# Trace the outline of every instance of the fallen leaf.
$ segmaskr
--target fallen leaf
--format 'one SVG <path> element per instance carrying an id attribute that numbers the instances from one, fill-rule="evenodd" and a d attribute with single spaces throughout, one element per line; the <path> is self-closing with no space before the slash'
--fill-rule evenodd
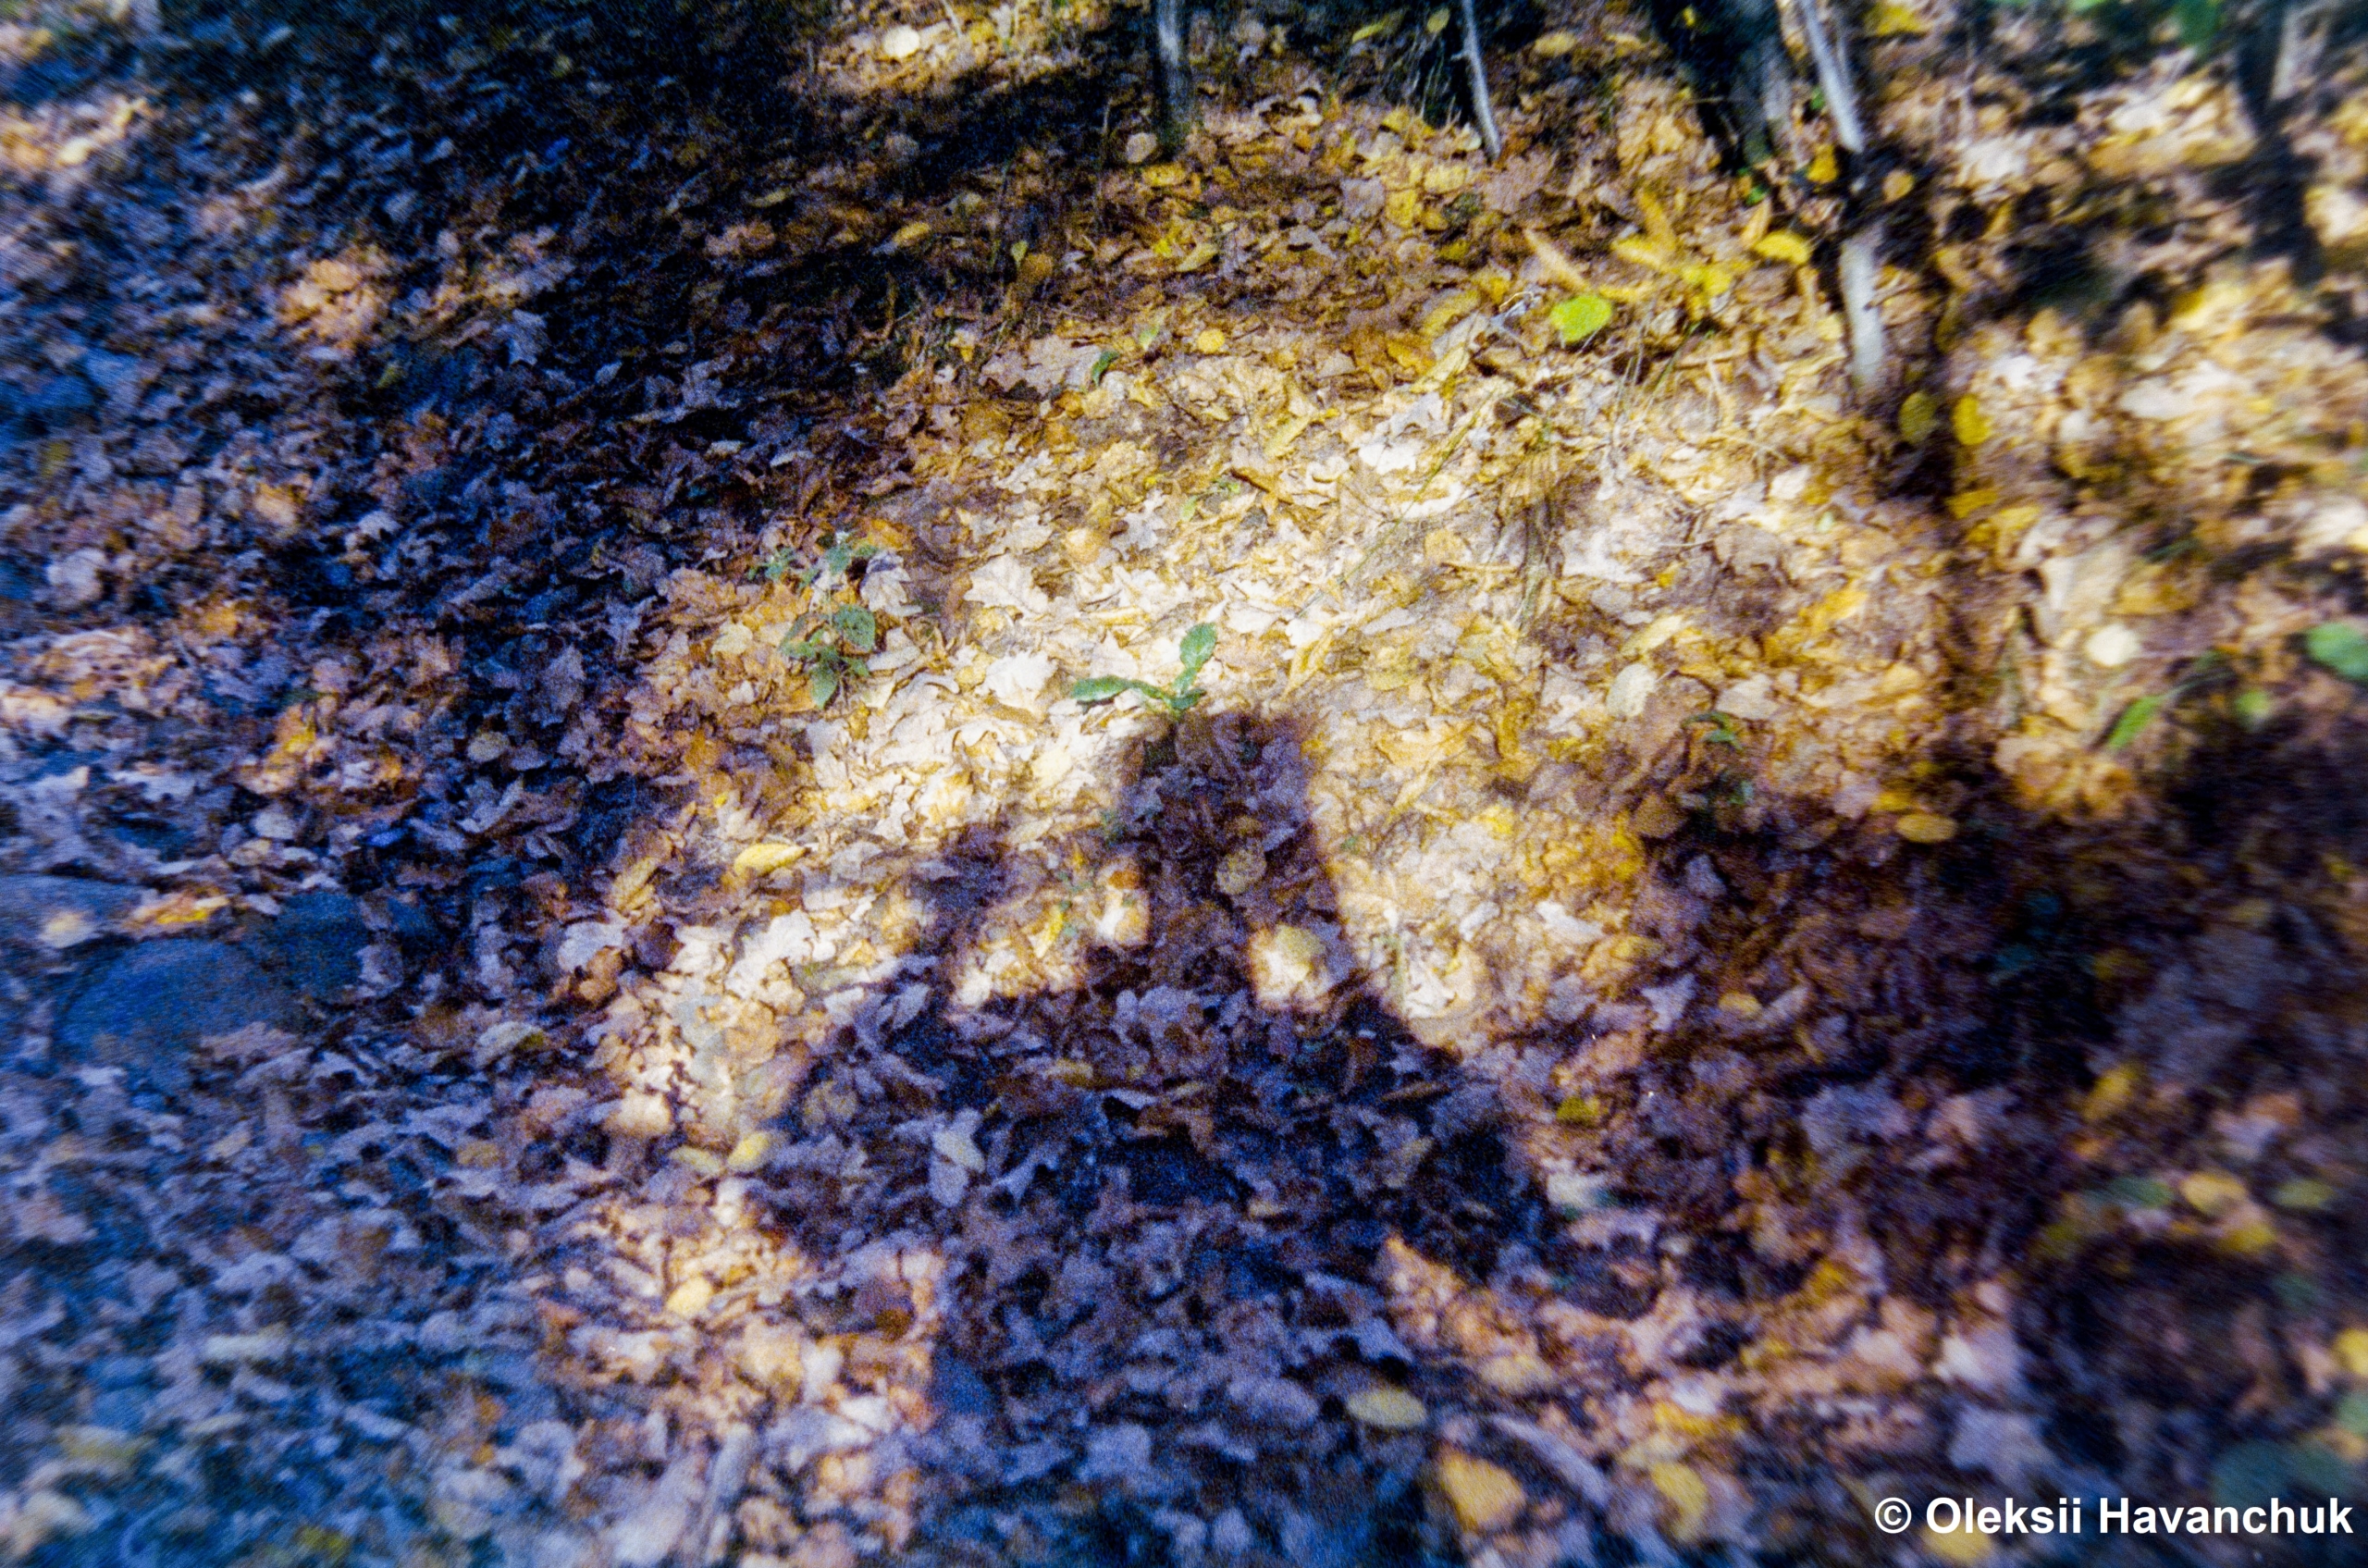
<path id="1" fill-rule="evenodd" d="M 1511 1526 L 1527 1504 L 1523 1487 L 1510 1473 L 1496 1464 L 1453 1449 L 1442 1450 L 1436 1463 L 1438 1482 L 1462 1526 L 1470 1533 L 1486 1535 Z"/>
<path id="2" fill-rule="evenodd" d="M 1372 1426 L 1395 1431 L 1417 1429 L 1426 1423 L 1427 1412 L 1422 1401 L 1395 1386 L 1376 1384 L 1351 1395 L 1345 1402 L 1348 1411 L 1357 1420 Z"/>

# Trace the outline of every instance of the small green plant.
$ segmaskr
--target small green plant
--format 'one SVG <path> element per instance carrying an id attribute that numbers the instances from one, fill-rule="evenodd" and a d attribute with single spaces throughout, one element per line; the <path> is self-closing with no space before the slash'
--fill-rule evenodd
<path id="1" fill-rule="evenodd" d="M 2165 709 L 2208 683 L 2216 683 L 2226 678 L 2226 658 L 2215 650 L 2209 650 L 2196 659 L 2184 677 L 2164 691 L 2138 698 L 2125 708 L 2106 735 L 2104 743 L 2106 749 L 2119 751 L 2132 744 Z M 2244 708 L 2241 693 L 2238 701 L 2239 718 L 2243 717 Z"/>
<path id="2" fill-rule="evenodd" d="M 2354 684 L 2368 685 L 2368 640 L 2356 626 L 2341 622 L 2329 622 L 2311 629 L 2303 638 L 2305 649 L 2313 661 Z"/>
<path id="3" fill-rule="evenodd" d="M 791 546 L 778 546 L 750 569 L 750 575 L 762 575 L 768 582 L 776 583 L 794 576 L 800 586 L 810 588 L 819 581 L 827 585 L 834 579 L 845 579 L 853 564 L 877 554 L 880 547 L 868 541 L 854 541 L 835 533 L 830 536 L 819 559 L 805 566 L 797 566 L 798 552 Z"/>
<path id="4" fill-rule="evenodd" d="M 826 707 L 850 679 L 869 675 L 868 658 L 878 647 L 878 627 L 872 612 L 860 605 L 839 605 L 828 611 L 808 612 L 796 623 L 780 646 L 781 656 L 806 668 L 811 697 L 817 708 Z"/>
<path id="5" fill-rule="evenodd" d="M 2142 734 L 2176 693 L 2172 692 L 2148 695 L 2132 701 L 2122 712 L 2108 734 L 2105 743 L 2107 749 L 2117 751 L 2126 748 Z"/>
<path id="6" fill-rule="evenodd" d="M 1716 744 L 1737 749 L 1741 747 L 1740 733 L 1734 728 L 1735 717 L 1720 710 L 1712 710 L 1688 716 L 1683 722 L 1687 725 L 1705 724 L 1713 726 L 1704 737 L 1706 744 Z"/>
<path id="7" fill-rule="evenodd" d="M 1198 676 L 1215 651 L 1216 634 L 1213 624 L 1198 623 L 1184 634 L 1178 648 L 1180 671 L 1166 687 L 1128 677 L 1097 676 L 1078 682 L 1071 689 L 1071 698 L 1088 707 L 1109 701 L 1129 691 L 1165 708 L 1171 719 L 1179 719 L 1207 696 L 1198 684 Z"/>

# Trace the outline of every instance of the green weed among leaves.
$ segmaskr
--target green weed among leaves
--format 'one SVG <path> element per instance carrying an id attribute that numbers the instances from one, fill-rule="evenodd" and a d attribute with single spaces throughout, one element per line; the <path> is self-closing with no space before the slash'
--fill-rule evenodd
<path id="1" fill-rule="evenodd" d="M 1165 708 L 1171 719 L 1180 718 L 1207 695 L 1198 685 L 1198 676 L 1215 651 L 1216 634 L 1213 624 L 1198 623 L 1184 634 L 1178 648 L 1180 670 L 1167 687 L 1128 677 L 1096 676 L 1077 683 L 1071 689 L 1071 698 L 1088 707 L 1114 699 L 1129 691 Z"/>
<path id="2" fill-rule="evenodd" d="M 2107 749 L 2118 751 L 2127 747 L 2141 735 L 2163 710 L 2200 686 L 2225 676 L 2226 658 L 2214 649 L 2197 657 L 2186 675 L 2164 691 L 2138 698 L 2125 708 L 2106 735 L 2104 745 Z M 2243 698 L 2238 699 L 2240 719 L 2243 713 Z"/>
<path id="3" fill-rule="evenodd" d="M 2303 636 L 2305 649 L 2313 661 L 2354 684 L 2368 685 L 2368 638 L 2357 628 L 2346 623 L 2332 622 L 2312 628 Z"/>
<path id="4" fill-rule="evenodd" d="M 1734 727 L 1734 716 L 1720 710 L 1710 710 L 1685 718 L 1683 722 L 1685 725 L 1705 724 L 1713 726 L 1704 737 L 1706 744 L 1717 744 L 1738 749 L 1742 747 L 1740 734 Z"/>
<path id="5" fill-rule="evenodd" d="M 872 612 L 860 605 L 840 605 L 827 611 L 815 611 L 800 617 L 779 647 L 783 657 L 806 668 L 810 694 L 817 708 L 827 707 L 849 679 L 869 675 L 868 658 L 878 647 L 878 627 Z"/>
<path id="6" fill-rule="evenodd" d="M 2175 693 L 2166 692 L 2142 697 L 2133 701 L 2122 711 L 2107 735 L 2105 745 L 2108 749 L 2120 750 L 2131 744 L 2151 723 Z"/>
<path id="7" fill-rule="evenodd" d="M 751 575 L 762 575 L 768 582 L 776 583 L 794 576 L 800 587 L 811 588 L 819 580 L 826 585 L 845 578 L 854 562 L 877 555 L 880 547 L 868 541 L 856 542 L 833 534 L 818 559 L 801 568 L 797 563 L 798 552 L 790 546 L 778 547 L 749 570 Z"/>

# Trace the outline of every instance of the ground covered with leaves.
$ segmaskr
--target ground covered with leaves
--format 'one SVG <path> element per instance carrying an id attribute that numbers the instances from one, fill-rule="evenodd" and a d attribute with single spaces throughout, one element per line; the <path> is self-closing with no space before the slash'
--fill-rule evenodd
<path id="1" fill-rule="evenodd" d="M 1699 61 L 1624 7 L 1507 15 L 1489 49 L 1508 148 L 1492 165 L 1442 97 L 1447 26 L 1277 0 L 1199 27 L 1202 123 L 1174 159 L 1159 153 L 1139 12 L 1078 4 L 671 11 L 518 2 L 454 12 L 56 11 L 0 31 L 0 1558 L 46 1564 L 850 1568 L 857 1563 L 1715 1563 L 2048 1560 L 2048 1538 L 1879 1533 L 1875 1500 L 2076 1494 L 2170 1503 L 2356 1497 L 2368 1462 L 2368 812 L 2360 805 L 2368 556 L 2368 71 L 2342 35 L 2276 92 L 2240 48 L 2198 57 L 2088 15 L 1887 4 L 1868 13 L 1890 382 L 1853 389 L 1832 254 L 1845 215 L 1830 131 L 1804 93 L 1772 163 L 1744 172 Z M 2350 1561 L 2339 1541 L 2086 1539 L 2079 1562 Z"/>

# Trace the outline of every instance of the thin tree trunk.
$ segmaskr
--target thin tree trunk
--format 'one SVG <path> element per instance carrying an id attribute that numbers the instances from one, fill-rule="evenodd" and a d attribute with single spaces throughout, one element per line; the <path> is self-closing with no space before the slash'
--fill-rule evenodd
<path id="1" fill-rule="evenodd" d="M 1153 16 L 1161 107 L 1160 139 L 1163 152 L 1173 156 L 1189 138 L 1194 117 L 1194 84 L 1186 54 L 1184 0 L 1154 0 Z"/>
<path id="2" fill-rule="evenodd" d="M 1884 384 L 1887 358 L 1884 330 L 1874 295 L 1881 271 L 1881 217 L 1866 216 L 1871 204 L 1859 161 L 1867 151 L 1868 140 L 1841 35 L 1828 30 L 1817 0 L 1794 0 L 1838 142 L 1850 156 L 1849 207 L 1853 222 L 1840 250 L 1836 269 L 1850 342 L 1850 363 L 1853 386 L 1862 397 L 1875 393 Z"/>
<path id="3" fill-rule="evenodd" d="M 1459 0 L 1462 48 L 1474 120 L 1487 156 L 1492 163 L 1502 155 L 1502 140 L 1495 119 L 1482 49 L 1481 34 L 1476 16 L 1475 0 Z"/>

